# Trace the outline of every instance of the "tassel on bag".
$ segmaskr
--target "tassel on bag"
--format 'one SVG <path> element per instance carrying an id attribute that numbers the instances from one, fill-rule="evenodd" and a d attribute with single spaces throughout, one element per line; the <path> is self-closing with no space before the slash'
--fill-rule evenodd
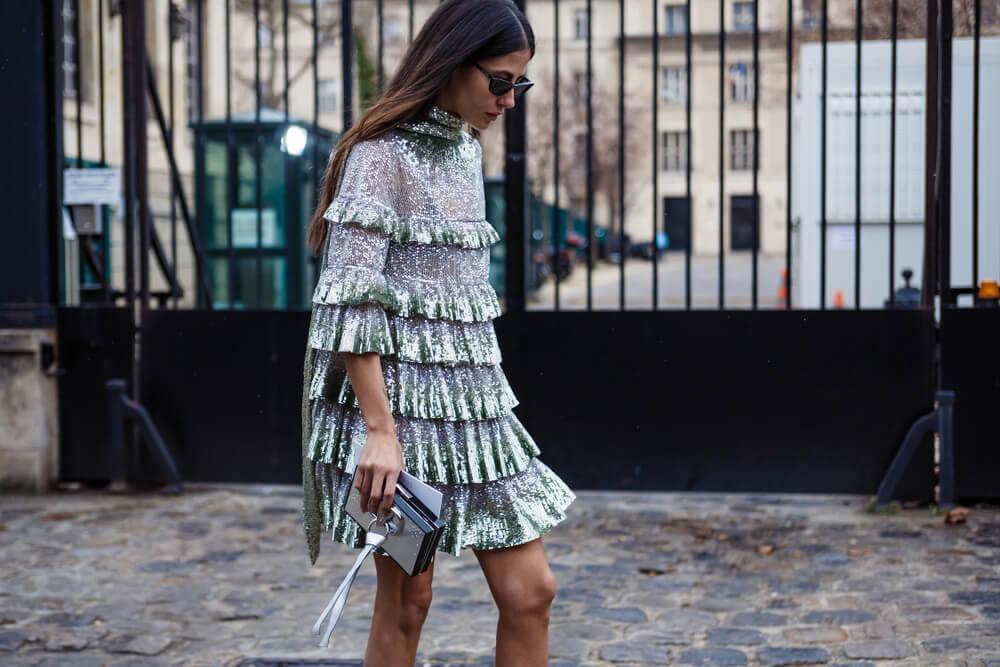
<path id="1" fill-rule="evenodd" d="M 345 607 L 351 587 L 366 558 L 374 552 L 387 555 L 409 576 L 416 576 L 429 568 L 445 524 L 439 517 L 443 494 L 404 471 L 400 471 L 392 506 L 385 513 L 363 512 L 360 506 L 360 492 L 353 484 L 342 508 L 365 530 L 365 545 L 352 566 L 312 628 L 313 635 L 320 635 L 324 620 L 329 619 L 319 645 L 325 649 Z M 352 476 L 361 452 L 361 446 L 356 444 L 353 452 L 351 470 Z M 377 523 L 385 529 L 385 533 L 372 532 L 372 527 Z"/>
<path id="2" fill-rule="evenodd" d="M 329 615 L 329 622 L 319 644 L 323 648 L 328 648 L 330 638 L 340 618 L 347 601 L 350 590 L 365 559 L 377 549 L 385 540 L 387 535 L 376 533 L 369 530 L 366 534 L 366 545 L 358 556 L 355 562 L 312 628 L 312 634 L 318 636 L 325 618 Z"/>

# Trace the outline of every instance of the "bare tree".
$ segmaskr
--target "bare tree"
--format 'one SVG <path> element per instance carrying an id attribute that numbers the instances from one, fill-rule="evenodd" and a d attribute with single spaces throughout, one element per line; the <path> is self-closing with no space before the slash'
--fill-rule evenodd
<path id="1" fill-rule="evenodd" d="M 560 204 L 582 202 L 586 196 L 586 90 L 577 88 L 574 72 L 563 69 L 560 74 L 560 115 L 558 129 Z M 619 189 L 619 144 L 618 85 L 616 80 L 595 81 L 592 101 L 593 121 L 592 183 L 595 193 L 600 193 L 608 207 L 608 220 L 619 226 L 621 222 L 618 215 Z M 555 180 L 554 167 L 556 148 L 553 130 L 555 126 L 554 109 L 555 80 L 554 70 L 550 63 L 533 67 L 537 84 L 529 107 L 528 140 L 528 166 L 536 196 L 547 196 Z M 634 98 L 626 95 L 624 149 L 626 157 L 624 205 L 626 219 L 634 203 L 636 192 L 641 189 L 650 168 L 649 162 L 638 163 L 632 158 L 648 154 L 651 120 L 648 105 L 637 106 Z"/>
<path id="2" fill-rule="evenodd" d="M 897 0 L 896 22 L 898 39 L 923 38 L 927 31 L 927 0 Z M 892 0 L 865 0 L 862 4 L 864 39 L 887 39 L 891 38 L 892 18 Z M 828 32 L 830 39 L 853 39 L 856 22 L 856 2 L 852 0 L 835 0 L 828 5 Z M 961 37 L 973 35 L 976 0 L 952 0 L 953 36 Z M 799 12 L 809 27 L 800 30 L 803 41 L 814 41 L 819 39 L 818 19 L 821 14 L 821 0 L 803 0 Z M 981 9 L 981 35 L 1000 35 L 1000 0 L 979 0 Z"/>
<path id="3" fill-rule="evenodd" d="M 255 3 L 262 34 L 270 36 L 262 47 L 260 81 L 261 106 L 279 108 L 283 105 L 285 87 L 291 88 L 299 79 L 311 73 L 312 59 L 308 58 L 289 65 L 296 68 L 289 72 L 288 81 L 284 81 L 283 56 L 284 0 L 234 0 L 234 15 L 244 15 L 246 22 L 252 25 L 254 20 Z M 341 31 L 340 12 L 320 4 L 317 19 L 317 30 L 318 58 L 322 59 L 324 50 L 338 48 Z M 312 34 L 313 26 L 312 8 L 307 5 L 288 3 L 288 29 L 290 34 L 303 29 Z M 253 76 L 235 70 L 232 77 L 253 92 L 255 82 Z"/>

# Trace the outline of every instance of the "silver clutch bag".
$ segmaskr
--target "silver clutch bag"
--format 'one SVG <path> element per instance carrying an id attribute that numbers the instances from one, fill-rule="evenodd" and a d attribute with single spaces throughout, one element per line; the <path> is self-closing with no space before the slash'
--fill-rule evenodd
<path id="1" fill-rule="evenodd" d="M 313 627 L 313 635 L 319 635 L 324 620 L 329 617 L 328 625 L 319 645 L 325 648 L 342 612 L 353 582 L 365 559 L 373 552 L 387 555 L 411 577 L 426 571 L 431 563 L 443 530 L 444 524 L 439 518 L 443 496 L 440 492 L 404 471 L 400 471 L 392 506 L 387 512 L 377 515 L 371 512 L 362 512 L 360 505 L 360 492 L 352 485 L 343 509 L 366 531 L 366 545 L 343 581 Z M 356 444 L 348 467 L 352 474 L 360 457 L 362 445 Z"/>

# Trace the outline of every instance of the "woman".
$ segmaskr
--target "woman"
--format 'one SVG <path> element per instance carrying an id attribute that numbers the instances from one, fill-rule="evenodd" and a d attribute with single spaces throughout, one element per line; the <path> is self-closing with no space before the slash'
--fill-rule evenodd
<path id="1" fill-rule="evenodd" d="M 341 509 L 353 478 L 344 472 L 355 440 L 365 443 L 352 481 L 361 493 L 362 510 L 388 510 L 401 468 L 444 493 L 441 518 L 446 523 L 437 549 L 457 556 L 468 547 L 478 558 L 499 611 L 496 658 L 497 666 L 542 667 L 547 664 L 548 617 L 556 586 L 540 537 L 563 519 L 576 494 L 536 456 L 541 452 L 512 410 L 518 403 L 503 372 L 492 320 L 500 314 L 498 298 L 489 281 L 489 251 L 500 236 L 486 220 L 479 134 L 502 115 L 532 83 L 522 76 L 534 52 L 534 34 L 523 13 L 509 0 L 447 0 L 434 11 L 410 47 L 384 94 L 339 141 L 324 175 L 321 198 L 310 226 L 310 245 L 325 261 L 313 298 L 303 400 L 305 519 L 311 562 L 316 563 L 321 529 L 330 531 L 332 539 L 360 549 L 364 544 L 363 530 Z M 377 591 L 365 665 L 413 666 L 420 632 L 430 604 L 433 567 L 411 579 L 388 557 L 376 558 Z"/>

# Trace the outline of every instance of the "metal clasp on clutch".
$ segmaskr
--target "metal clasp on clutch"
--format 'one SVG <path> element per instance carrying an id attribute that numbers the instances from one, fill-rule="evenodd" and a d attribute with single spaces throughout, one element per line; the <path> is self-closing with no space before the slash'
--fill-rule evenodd
<path id="1" fill-rule="evenodd" d="M 374 524 L 378 523 L 386 527 L 386 537 L 393 535 L 397 535 L 401 533 L 405 522 L 405 518 L 400 510 L 395 506 L 391 506 L 386 513 L 393 516 L 385 519 L 385 515 L 376 514 L 366 529 L 369 532 Z"/>

